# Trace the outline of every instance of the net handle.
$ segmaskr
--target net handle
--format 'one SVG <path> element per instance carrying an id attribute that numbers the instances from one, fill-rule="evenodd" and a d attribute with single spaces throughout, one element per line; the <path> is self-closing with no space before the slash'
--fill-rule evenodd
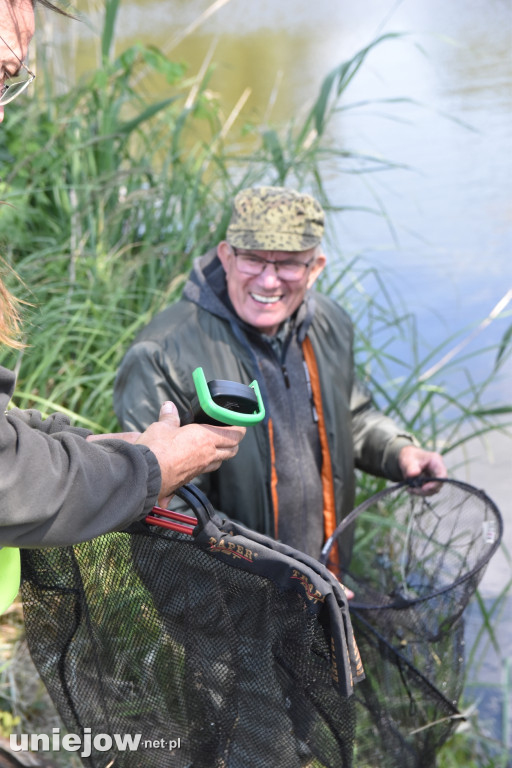
<path id="1" fill-rule="evenodd" d="M 182 499 L 195 514 L 195 516 L 181 513 L 170 509 L 164 509 L 158 506 L 154 506 L 150 514 L 144 519 L 147 524 L 156 526 L 192 536 L 202 531 L 206 523 L 214 516 L 215 512 L 207 497 L 194 484 L 187 484 L 177 489 L 173 495 Z"/>
<path id="2" fill-rule="evenodd" d="M 198 487 L 191 483 L 189 483 L 177 489 L 173 494 L 181 499 L 188 505 L 195 515 L 197 519 L 197 532 L 201 531 L 204 527 L 215 515 L 215 511 L 211 503 L 207 497 Z"/>

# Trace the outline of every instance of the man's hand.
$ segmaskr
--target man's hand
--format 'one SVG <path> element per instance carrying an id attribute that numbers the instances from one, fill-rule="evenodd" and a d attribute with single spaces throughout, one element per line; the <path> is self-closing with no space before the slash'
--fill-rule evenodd
<path id="1" fill-rule="evenodd" d="M 92 434 L 86 437 L 86 441 L 97 441 L 105 439 L 118 439 L 132 444 L 136 443 L 141 434 L 140 432 L 131 432 L 108 433 L 102 434 Z"/>
<path id="2" fill-rule="evenodd" d="M 447 471 L 443 459 L 439 453 L 428 451 L 413 445 L 402 447 L 399 455 L 398 460 L 404 479 L 414 478 L 419 476 L 443 478 L 447 476 Z M 439 491 L 439 484 L 433 483 L 425 483 L 421 488 L 415 489 L 415 492 L 424 495 L 430 495 Z"/>
<path id="3" fill-rule="evenodd" d="M 218 469 L 223 461 L 236 455 L 239 444 L 246 432 L 246 428 L 232 426 L 220 427 L 208 425 L 192 424 L 181 427 L 178 413 L 175 404 L 167 402 L 161 407 L 159 421 L 150 425 L 135 442 L 147 446 L 155 455 L 159 463 L 162 477 L 162 483 L 158 501 L 160 506 L 165 507 L 176 489 L 200 474 Z"/>

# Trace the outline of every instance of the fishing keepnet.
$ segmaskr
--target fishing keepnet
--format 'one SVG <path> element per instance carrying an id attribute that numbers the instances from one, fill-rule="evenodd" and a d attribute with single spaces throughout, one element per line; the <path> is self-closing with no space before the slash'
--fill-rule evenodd
<path id="1" fill-rule="evenodd" d="M 109 534 L 73 547 L 23 552 L 22 589 L 27 637 L 33 660 L 69 733 L 89 738 L 92 753 L 81 760 L 89 768 L 169 768 L 260 768 L 264 766 L 284 768 L 351 768 L 355 727 L 353 685 L 364 676 L 353 634 L 345 594 L 336 578 L 323 566 L 305 555 L 215 516 L 205 497 L 193 487 L 180 491 L 199 521 L 192 536 L 141 523 L 126 532 Z M 119 739 L 127 735 L 138 741 L 137 750 L 120 746 Z"/>

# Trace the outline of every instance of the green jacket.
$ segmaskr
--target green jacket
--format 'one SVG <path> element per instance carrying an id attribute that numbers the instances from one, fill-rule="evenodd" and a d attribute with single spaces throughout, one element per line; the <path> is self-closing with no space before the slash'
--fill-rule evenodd
<path id="1" fill-rule="evenodd" d="M 250 330 L 232 312 L 225 293 L 224 273 L 215 253 L 211 251 L 196 261 L 182 299 L 156 316 L 140 334 L 125 356 L 117 375 L 114 392 L 114 409 L 123 428 L 141 430 L 157 418 L 161 403 L 168 399 L 174 401 L 181 413 L 188 410 L 194 393 L 191 373 L 197 367 L 202 365 L 207 379 L 228 379 L 248 384 L 256 378 L 262 384 L 258 346 L 250 341 Z M 397 462 L 399 450 L 414 440 L 373 407 L 370 396 L 355 378 L 353 358 L 353 328 L 348 315 L 335 301 L 314 292 L 300 309 L 302 320 L 295 331 L 311 376 L 322 454 L 321 469 L 324 539 L 353 508 L 355 491 L 354 467 L 395 481 L 402 478 Z M 200 477 L 198 482 L 216 508 L 223 514 L 267 535 L 279 537 L 275 488 L 281 469 L 273 464 L 272 428 L 278 428 L 279 415 L 272 406 L 272 394 L 263 387 L 262 393 L 267 413 L 265 421 L 249 428 L 236 457 L 226 462 L 216 472 Z M 301 474 L 318 473 L 317 467 L 301 467 Z"/>

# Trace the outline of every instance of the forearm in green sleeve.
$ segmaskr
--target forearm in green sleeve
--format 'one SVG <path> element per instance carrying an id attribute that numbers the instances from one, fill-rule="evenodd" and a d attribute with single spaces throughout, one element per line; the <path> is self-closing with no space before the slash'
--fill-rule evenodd
<path id="1" fill-rule="evenodd" d="M 404 446 L 416 443 L 414 436 L 401 428 L 390 418 L 379 411 L 374 407 L 369 393 L 359 383 L 354 389 L 352 401 L 352 426 L 355 464 L 357 468 L 369 473 L 396 481 L 402 479 L 402 475 L 398 462 L 398 458 L 400 451 Z"/>

